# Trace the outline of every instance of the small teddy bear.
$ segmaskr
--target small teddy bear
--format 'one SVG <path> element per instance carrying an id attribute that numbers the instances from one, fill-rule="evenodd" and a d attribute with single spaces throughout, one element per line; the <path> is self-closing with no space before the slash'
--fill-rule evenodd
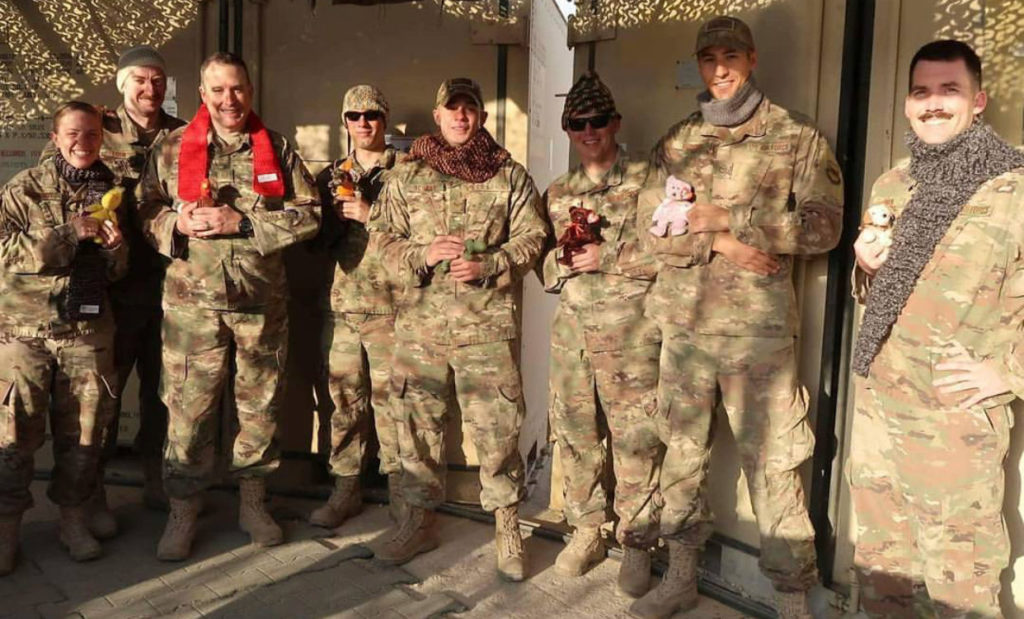
<path id="1" fill-rule="evenodd" d="M 652 217 L 653 225 L 648 229 L 652 235 L 663 237 L 669 232 L 673 237 L 686 234 L 688 230 L 688 211 L 692 209 L 694 205 L 695 193 L 692 185 L 672 175 L 665 182 L 666 197 L 657 208 Z"/>
<path id="2" fill-rule="evenodd" d="M 878 242 L 884 247 L 889 247 L 892 243 L 893 226 L 896 218 L 891 208 L 884 204 L 873 204 L 865 211 L 860 228 L 863 239 L 866 243 Z"/>
<path id="3" fill-rule="evenodd" d="M 562 251 L 556 260 L 561 264 L 571 266 L 572 256 L 581 252 L 584 245 L 601 242 L 599 229 L 600 217 L 597 213 L 587 208 L 572 206 L 569 211 L 571 221 L 557 241 L 557 247 L 561 247 Z"/>

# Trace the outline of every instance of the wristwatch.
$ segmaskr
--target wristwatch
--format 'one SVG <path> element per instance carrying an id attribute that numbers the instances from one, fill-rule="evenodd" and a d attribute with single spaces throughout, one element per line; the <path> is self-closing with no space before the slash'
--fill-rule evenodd
<path id="1" fill-rule="evenodd" d="M 239 234 L 245 237 L 253 237 L 253 226 L 251 221 L 247 216 L 243 216 L 238 225 Z"/>

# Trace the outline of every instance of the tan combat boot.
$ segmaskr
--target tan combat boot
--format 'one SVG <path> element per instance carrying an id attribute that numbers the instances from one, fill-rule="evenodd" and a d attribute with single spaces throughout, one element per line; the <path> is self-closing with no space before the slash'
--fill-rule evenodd
<path id="1" fill-rule="evenodd" d="M 335 487 L 326 504 L 314 510 L 310 515 L 309 522 L 313 525 L 328 528 L 336 528 L 349 518 L 358 514 L 362 509 L 363 505 L 358 476 L 338 477 L 335 482 Z"/>
<path id="2" fill-rule="evenodd" d="M 806 591 L 782 591 L 775 589 L 774 596 L 779 619 L 812 619 L 812 615 L 809 608 Z"/>
<path id="3" fill-rule="evenodd" d="M 22 517 L 21 513 L 0 516 L 0 576 L 5 576 L 9 574 L 13 571 L 15 566 L 18 547 L 18 541 L 20 525 Z"/>
<path id="4" fill-rule="evenodd" d="M 661 582 L 652 590 L 632 604 L 629 609 L 629 614 L 639 619 L 667 619 L 677 612 L 689 610 L 697 605 L 698 599 L 696 566 L 698 559 L 698 549 L 686 547 L 677 541 L 668 540 L 670 563 Z"/>
<path id="5" fill-rule="evenodd" d="M 623 545 L 623 556 L 620 566 L 617 582 L 617 591 L 622 595 L 633 598 L 639 598 L 647 593 L 649 588 L 651 569 L 651 559 L 649 550 Z"/>
<path id="6" fill-rule="evenodd" d="M 526 555 L 519 525 L 518 507 L 514 505 L 508 507 L 500 508 L 495 511 L 495 520 L 496 530 L 495 535 L 497 570 L 500 577 L 513 582 L 523 581 L 526 576 Z"/>
<path id="7" fill-rule="evenodd" d="M 88 502 L 87 508 L 90 514 L 88 524 L 89 530 L 94 537 L 99 540 L 105 540 L 115 537 L 118 532 L 117 520 L 109 508 L 104 484 L 100 479 L 92 496 Z"/>
<path id="8" fill-rule="evenodd" d="M 147 508 L 158 511 L 167 511 L 169 508 L 168 498 L 164 490 L 162 475 L 162 456 L 156 456 L 154 457 L 146 457 L 143 464 L 144 472 L 143 495 L 143 503 Z"/>
<path id="9" fill-rule="evenodd" d="M 72 559 L 79 562 L 95 559 L 102 555 L 102 548 L 99 542 L 91 533 L 88 526 L 88 511 L 85 506 L 65 507 L 60 507 L 59 538 L 61 544 L 67 548 Z"/>
<path id="10" fill-rule="evenodd" d="M 400 565 L 406 563 L 419 554 L 435 549 L 439 544 L 439 534 L 437 528 L 437 518 L 435 512 L 419 507 L 409 506 L 404 518 L 389 540 L 383 544 L 381 548 L 375 552 L 376 559 L 382 563 L 390 565 Z"/>
<path id="11" fill-rule="evenodd" d="M 239 478 L 240 501 L 239 518 L 239 525 L 241 529 L 250 534 L 253 545 L 264 547 L 278 545 L 283 542 L 283 531 L 266 510 L 265 503 L 265 479 L 257 477 Z"/>
<path id="12" fill-rule="evenodd" d="M 185 499 L 169 498 L 170 511 L 166 527 L 157 547 L 157 559 L 164 561 L 182 561 L 189 557 L 197 528 L 197 521 L 201 504 L 201 496 L 197 494 Z"/>
<path id="13" fill-rule="evenodd" d="M 389 505 L 389 514 L 393 522 L 397 524 L 402 522 L 408 507 L 401 493 L 401 473 L 390 473 L 388 477 Z"/>
<path id="14" fill-rule="evenodd" d="M 600 528 L 595 526 L 588 526 L 576 529 L 568 544 L 558 555 L 555 562 L 555 567 L 558 572 L 567 576 L 581 576 L 593 565 L 601 561 L 605 556 L 605 549 L 601 539 Z"/>

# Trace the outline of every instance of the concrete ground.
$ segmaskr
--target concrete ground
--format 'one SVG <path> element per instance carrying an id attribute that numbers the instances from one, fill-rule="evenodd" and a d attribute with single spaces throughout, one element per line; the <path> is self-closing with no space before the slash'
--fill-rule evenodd
<path id="1" fill-rule="evenodd" d="M 141 507 L 141 492 L 138 488 L 109 486 L 109 499 L 123 529 L 119 537 L 104 543 L 105 557 L 89 563 L 73 563 L 57 540 L 56 508 L 45 498 L 45 483 L 33 483 L 37 506 L 27 513 L 22 528 L 20 562 L 14 574 L 0 580 L 0 618 L 98 618 L 123 619 L 165 616 L 185 618 L 365 618 L 408 619 L 447 615 L 469 618 L 572 618 L 625 617 L 629 601 L 615 595 L 614 582 L 619 563 L 610 558 L 581 578 L 565 578 L 554 573 L 553 564 L 561 543 L 533 536 L 526 540 L 532 575 L 525 583 L 504 583 L 494 574 L 493 525 L 454 516 L 442 515 L 442 547 L 400 568 L 382 566 L 373 561 L 371 547 L 390 525 L 386 507 L 369 504 L 364 512 L 334 532 L 310 527 L 304 519 L 316 502 L 274 496 L 270 509 L 285 527 L 288 544 L 261 550 L 248 545 L 248 537 L 237 529 L 237 495 L 226 491 L 210 492 L 191 561 L 175 564 L 156 561 L 155 547 L 167 516 Z M 706 619 L 734 619 L 745 615 L 703 597 L 697 609 L 684 617 Z"/>

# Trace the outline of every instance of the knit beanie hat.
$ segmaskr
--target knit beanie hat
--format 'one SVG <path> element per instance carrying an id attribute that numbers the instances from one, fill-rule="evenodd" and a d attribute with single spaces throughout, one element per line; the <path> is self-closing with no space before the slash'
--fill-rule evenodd
<path id="1" fill-rule="evenodd" d="M 117 66 L 116 83 L 118 91 L 123 93 L 125 85 L 133 67 L 153 67 L 165 72 L 165 63 L 163 58 L 153 47 L 146 45 L 142 45 L 125 50 L 119 57 Z"/>
<path id="2" fill-rule="evenodd" d="M 580 77 L 567 94 L 561 119 L 562 130 L 567 130 L 567 122 L 570 117 L 586 113 L 601 114 L 611 114 L 618 116 L 614 100 L 610 91 L 601 81 L 596 72 L 588 71 Z"/>

